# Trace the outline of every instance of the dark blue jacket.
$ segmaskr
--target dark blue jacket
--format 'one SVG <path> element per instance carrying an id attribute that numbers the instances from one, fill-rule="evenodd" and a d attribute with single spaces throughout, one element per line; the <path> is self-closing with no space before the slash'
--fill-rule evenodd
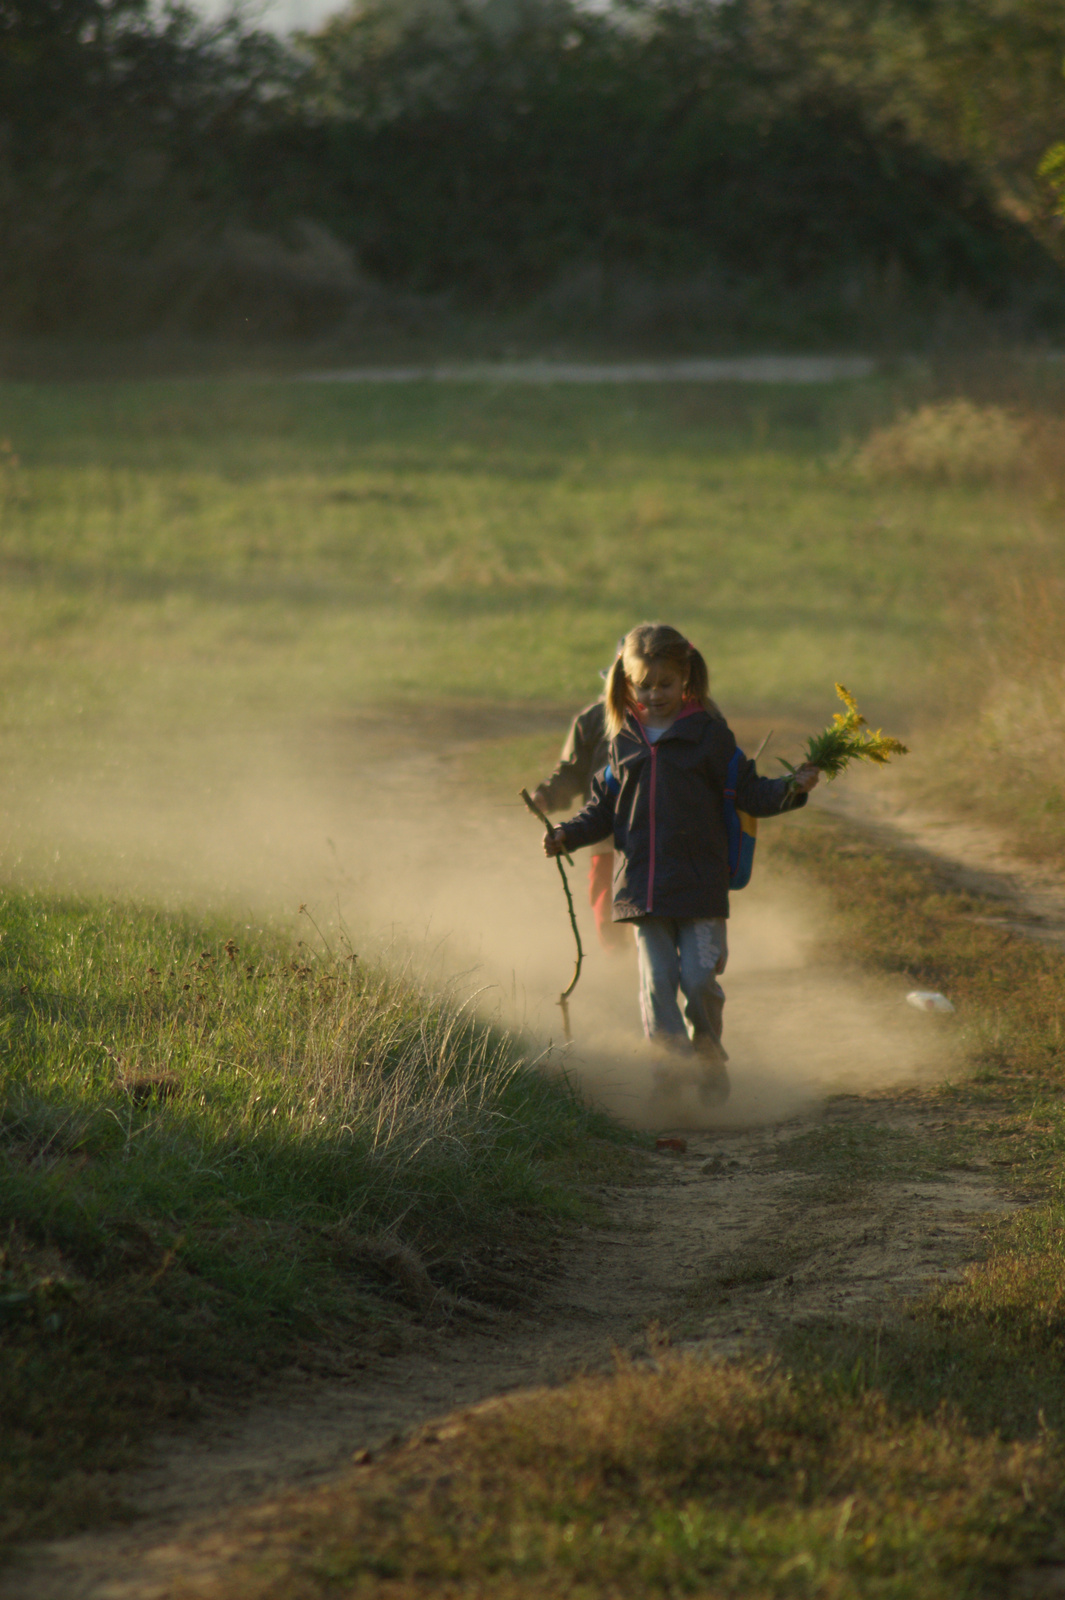
<path id="1" fill-rule="evenodd" d="M 610 746 L 610 771 L 593 779 L 591 800 L 576 817 L 559 826 L 571 848 L 601 841 L 613 833 L 615 857 L 613 918 L 622 922 L 648 915 L 670 918 L 725 918 L 729 912 L 729 871 L 724 799 L 727 766 L 737 744 L 724 719 L 698 708 L 683 713 L 653 746 L 632 714 Z M 736 807 L 755 817 L 768 817 L 806 804 L 806 794 L 790 794 L 787 779 L 758 777 L 753 761 L 742 766 L 736 788 Z"/>

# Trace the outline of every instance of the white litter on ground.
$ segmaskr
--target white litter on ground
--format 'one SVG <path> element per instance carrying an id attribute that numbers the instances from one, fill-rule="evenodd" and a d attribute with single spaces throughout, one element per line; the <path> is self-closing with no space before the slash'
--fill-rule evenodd
<path id="1" fill-rule="evenodd" d="M 928 1012 L 953 1013 L 955 1009 L 952 1003 L 942 994 L 938 992 L 922 991 L 912 991 L 906 997 L 909 1004 L 917 1009 Z"/>

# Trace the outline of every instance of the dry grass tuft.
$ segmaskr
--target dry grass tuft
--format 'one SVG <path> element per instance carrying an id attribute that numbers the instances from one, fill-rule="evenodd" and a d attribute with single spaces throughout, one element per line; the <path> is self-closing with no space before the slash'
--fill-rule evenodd
<path id="1" fill-rule="evenodd" d="M 385 1282 L 393 1286 L 407 1303 L 421 1310 L 429 1310 L 440 1300 L 450 1301 L 450 1296 L 432 1281 L 419 1254 L 392 1233 L 352 1239 L 347 1247 L 352 1262 L 359 1267 L 380 1275 Z"/>
<path id="2" fill-rule="evenodd" d="M 1016 476 L 1030 460 L 1036 431 L 1033 421 L 1001 406 L 990 404 L 978 405 L 965 398 L 925 404 L 872 433 L 858 451 L 853 461 L 860 474 L 875 479 L 907 478 L 944 483 L 982 482 Z"/>
<path id="3" fill-rule="evenodd" d="M 243 1583 L 227 1574 L 227 1594 L 286 1600 L 340 1594 L 646 1597 L 695 1593 L 719 1596 L 892 1596 L 953 1597 L 978 1578 L 1010 1567 L 1046 1528 L 1032 1504 L 1052 1496 L 1058 1453 L 1047 1437 L 1022 1445 L 974 1435 L 955 1419 L 903 1417 L 871 1390 L 844 1392 L 816 1380 L 799 1381 L 764 1367 L 731 1368 L 689 1356 L 665 1358 L 654 1371 L 625 1364 L 611 1377 L 582 1379 L 558 1390 L 489 1407 L 449 1429 L 423 1437 L 387 1462 L 311 1499 L 286 1528 L 284 1546 Z"/>
<path id="4" fill-rule="evenodd" d="M 972 636 L 977 645 L 968 684 L 978 691 L 974 701 L 959 700 L 955 718 L 936 732 L 914 774 L 927 798 L 956 812 L 967 812 L 1007 829 L 1011 844 L 1041 857 L 1059 858 L 1065 839 L 1065 778 L 1060 757 L 1065 741 L 1065 582 L 1055 569 L 1056 551 L 1044 546 L 1025 562 L 1000 573 L 1000 593 L 994 613 L 972 610 Z"/>

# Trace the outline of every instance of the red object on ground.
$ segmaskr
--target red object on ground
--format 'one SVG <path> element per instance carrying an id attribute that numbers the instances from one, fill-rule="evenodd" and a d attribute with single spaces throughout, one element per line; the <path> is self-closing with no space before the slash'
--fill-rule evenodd
<path id="1" fill-rule="evenodd" d="M 601 946 L 608 951 L 617 951 L 630 946 L 632 942 L 628 925 L 614 922 L 612 918 L 614 855 L 612 850 L 592 855 L 588 878 L 589 900 L 594 912 L 596 926 Z"/>
<path id="2" fill-rule="evenodd" d="M 655 1149 L 685 1153 L 687 1149 L 687 1142 L 684 1138 L 676 1137 L 662 1137 L 655 1140 Z"/>

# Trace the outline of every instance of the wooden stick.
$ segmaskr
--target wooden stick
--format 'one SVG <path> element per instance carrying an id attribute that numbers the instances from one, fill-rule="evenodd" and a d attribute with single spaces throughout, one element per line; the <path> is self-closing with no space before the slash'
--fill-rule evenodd
<path id="1" fill-rule="evenodd" d="M 560 995 L 557 1003 L 562 1011 L 565 1042 L 572 1042 L 568 1001 L 574 991 L 581 972 L 583 957 L 583 949 L 569 882 L 560 856 L 555 856 L 555 860 L 562 882 L 566 898 L 570 922 L 576 945 L 576 958 L 574 971 L 570 983 Z M 523 788 L 519 792 L 527 807 L 544 824 L 551 838 L 556 837 L 556 828 L 532 799 L 527 790 Z M 573 865 L 572 859 L 567 852 L 565 859 Z"/>
<path id="2" fill-rule="evenodd" d="M 522 788 L 519 792 L 521 797 L 530 811 L 542 822 L 550 836 L 554 838 L 557 831 L 555 825 L 551 823 L 548 817 L 535 802 L 526 789 Z M 565 859 L 570 865 L 574 865 L 571 855 L 565 851 Z"/>

